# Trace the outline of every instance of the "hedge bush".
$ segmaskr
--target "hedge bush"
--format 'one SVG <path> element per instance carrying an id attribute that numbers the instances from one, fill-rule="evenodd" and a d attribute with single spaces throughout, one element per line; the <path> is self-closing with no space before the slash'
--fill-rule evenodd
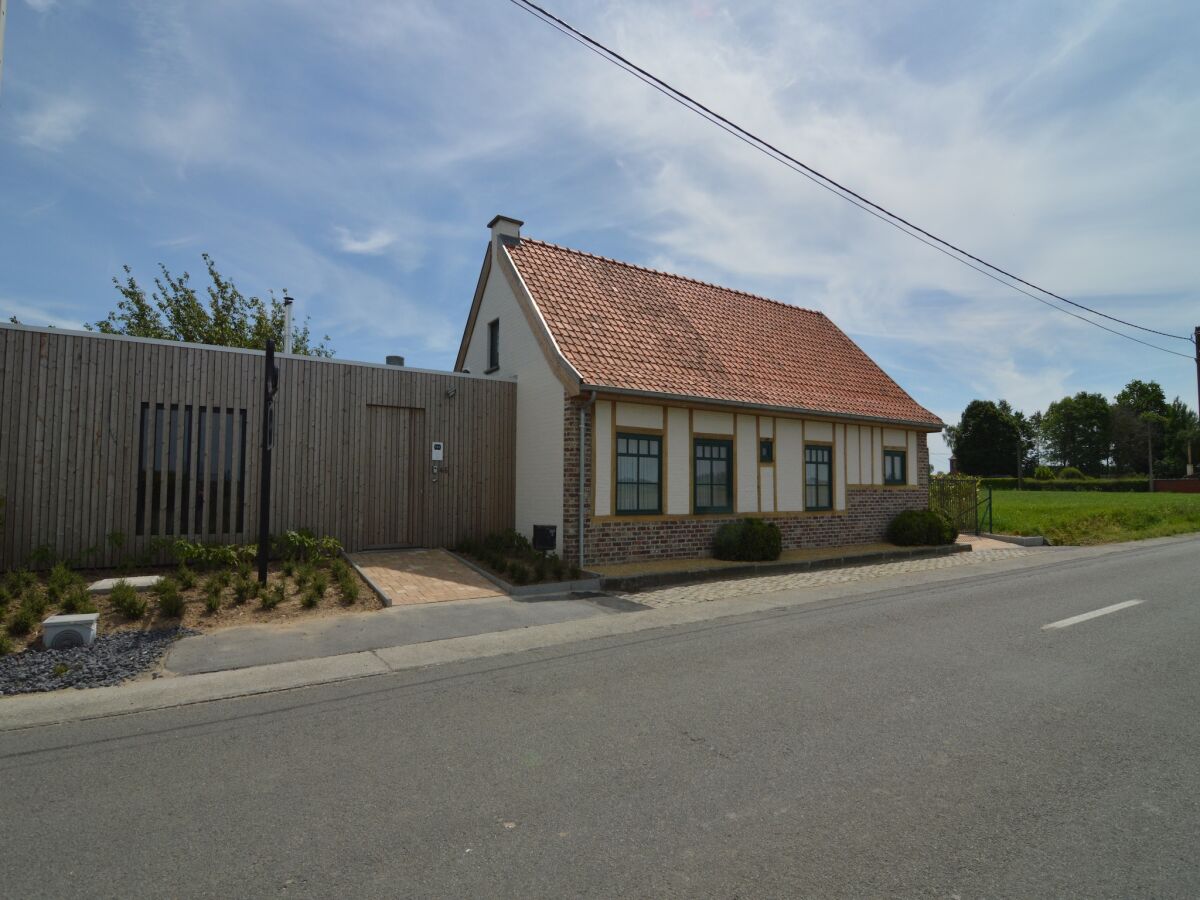
<path id="1" fill-rule="evenodd" d="M 1079 469 L 1075 467 L 1069 466 L 1062 469 L 1058 472 L 1057 477 L 1062 480 L 1083 480 L 1088 477 Z"/>
<path id="2" fill-rule="evenodd" d="M 714 538 L 713 555 L 716 559 L 743 561 L 763 561 L 779 559 L 782 548 L 782 538 L 780 530 L 776 524 L 759 519 L 747 518 L 737 522 L 721 525 Z"/>
<path id="3" fill-rule="evenodd" d="M 924 509 L 922 510 L 907 510 L 897 515 L 888 526 L 886 537 L 889 542 L 901 546 L 941 545 L 954 543 L 958 535 L 958 531 L 948 517 L 934 510 Z"/>
<path id="4" fill-rule="evenodd" d="M 1033 478 L 1039 481 L 1046 481 L 1053 480 L 1055 476 L 1053 470 L 1047 466 L 1041 465 L 1036 467 L 1033 476 Z"/>
<path id="5" fill-rule="evenodd" d="M 1145 492 L 1149 490 L 1148 481 L 1145 477 L 1129 477 L 1127 478 L 1086 478 L 1082 480 L 1063 480 L 1041 481 L 1034 479 L 1024 479 L 1023 489 L 1029 491 L 1064 491 Z M 1015 490 L 1018 486 L 1018 479 L 1011 477 L 980 478 L 980 485 L 995 490 Z"/>

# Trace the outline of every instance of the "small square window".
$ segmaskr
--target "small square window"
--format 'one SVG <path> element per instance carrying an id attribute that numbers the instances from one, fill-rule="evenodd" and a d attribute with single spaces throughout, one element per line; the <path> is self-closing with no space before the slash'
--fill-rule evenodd
<path id="1" fill-rule="evenodd" d="M 772 438 L 762 438 L 759 442 L 759 459 L 760 463 L 769 464 L 774 462 L 774 443 Z"/>
<path id="2" fill-rule="evenodd" d="M 884 484 L 889 485 L 902 485 L 907 483 L 906 451 L 900 450 L 884 450 Z"/>

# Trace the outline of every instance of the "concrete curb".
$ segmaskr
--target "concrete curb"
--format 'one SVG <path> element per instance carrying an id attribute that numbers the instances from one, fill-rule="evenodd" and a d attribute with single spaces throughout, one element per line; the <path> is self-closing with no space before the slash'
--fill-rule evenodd
<path id="1" fill-rule="evenodd" d="M 875 551 L 821 559 L 786 562 L 747 563 L 742 565 L 719 568 L 706 568 L 675 572 L 654 573 L 642 575 L 600 577 L 603 591 L 631 592 L 693 582 L 714 581 L 751 576 L 762 576 L 810 571 L 951 555 L 972 550 L 969 545 L 948 545 L 939 547 L 901 548 L 885 551 Z"/>
<path id="2" fill-rule="evenodd" d="M 1049 546 L 1050 542 L 1043 536 L 1025 536 L 1005 534 L 989 533 L 981 533 L 979 537 L 991 539 L 1016 545 L 1026 547 L 1032 547 Z"/>
<path id="3" fill-rule="evenodd" d="M 507 582 L 463 555 L 448 549 L 444 551 L 481 576 L 487 579 L 508 595 L 515 598 L 548 595 L 562 595 L 578 592 L 601 590 L 601 578 L 595 577 L 563 582 L 549 582 L 530 585 L 515 585 Z"/>

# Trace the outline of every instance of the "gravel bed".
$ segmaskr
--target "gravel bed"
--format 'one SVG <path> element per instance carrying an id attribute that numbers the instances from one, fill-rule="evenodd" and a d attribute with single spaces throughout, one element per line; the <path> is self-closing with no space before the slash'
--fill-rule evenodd
<path id="1" fill-rule="evenodd" d="M 193 629 L 176 627 L 144 631 L 126 630 L 99 636 L 91 648 L 80 647 L 62 650 L 27 650 L 0 658 L 0 695 L 50 691 L 70 687 L 79 689 L 115 685 L 152 667 L 175 640 L 187 635 L 199 633 Z"/>

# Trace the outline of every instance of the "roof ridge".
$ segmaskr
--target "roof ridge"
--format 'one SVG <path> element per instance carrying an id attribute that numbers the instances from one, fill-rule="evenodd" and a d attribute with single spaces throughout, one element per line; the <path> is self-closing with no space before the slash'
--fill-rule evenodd
<path id="1" fill-rule="evenodd" d="M 726 286 L 689 276 L 641 265 L 562 245 L 556 243 L 522 235 L 517 242 L 528 242 L 641 271 L 719 290 L 798 311 L 814 314 L 829 319 L 823 311 L 801 306 L 739 289 Z"/>

